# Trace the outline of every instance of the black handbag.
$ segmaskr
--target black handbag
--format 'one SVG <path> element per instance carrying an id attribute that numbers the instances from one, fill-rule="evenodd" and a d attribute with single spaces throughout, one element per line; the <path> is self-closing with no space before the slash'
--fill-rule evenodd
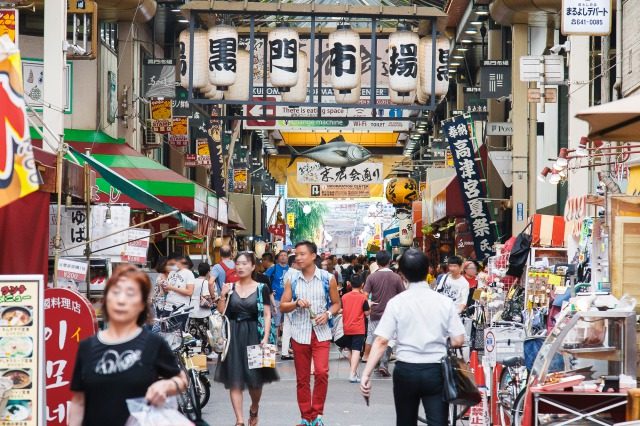
<path id="1" fill-rule="evenodd" d="M 481 402 L 482 398 L 480 393 L 474 381 L 473 373 L 467 364 L 460 358 L 456 355 L 455 351 L 450 345 L 450 341 L 447 339 L 447 354 L 441 360 L 441 364 L 444 382 L 444 393 L 443 398 L 446 403 L 464 406 L 474 406 Z"/>
<path id="2" fill-rule="evenodd" d="M 534 222 L 530 222 L 517 237 L 510 254 L 509 259 L 509 266 L 506 275 L 518 278 L 521 277 L 527 264 L 532 241 L 532 236 L 530 230 Z"/>

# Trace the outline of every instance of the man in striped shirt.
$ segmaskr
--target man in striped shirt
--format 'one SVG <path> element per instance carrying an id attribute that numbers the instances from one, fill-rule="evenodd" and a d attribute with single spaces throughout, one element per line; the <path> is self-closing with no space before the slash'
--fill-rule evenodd
<path id="1" fill-rule="evenodd" d="M 297 383 L 297 398 L 302 419 L 299 426 L 324 426 L 322 418 L 328 385 L 329 355 L 332 333 L 328 323 L 340 310 L 340 300 L 336 280 L 332 275 L 316 266 L 317 246 L 309 241 L 298 242 L 295 249 L 297 266 L 300 271 L 292 275 L 286 280 L 280 308 L 283 313 L 290 312 L 292 345 L 293 349 Z M 314 367 L 314 387 L 312 396 L 310 385 L 311 379 L 311 366 L 312 358 Z"/>

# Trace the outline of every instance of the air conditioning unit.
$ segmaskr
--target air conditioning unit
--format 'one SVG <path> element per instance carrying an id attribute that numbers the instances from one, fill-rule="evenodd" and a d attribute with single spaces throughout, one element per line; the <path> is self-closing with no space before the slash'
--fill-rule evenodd
<path id="1" fill-rule="evenodd" d="M 153 132 L 152 127 L 152 120 L 148 118 L 145 122 L 145 126 L 143 132 L 143 149 L 156 149 L 161 147 L 163 142 L 163 135 Z"/>

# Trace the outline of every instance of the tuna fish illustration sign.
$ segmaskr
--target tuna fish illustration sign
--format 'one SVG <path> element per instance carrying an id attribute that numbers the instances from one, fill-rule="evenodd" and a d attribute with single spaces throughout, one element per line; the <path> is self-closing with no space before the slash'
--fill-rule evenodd
<path id="1" fill-rule="evenodd" d="M 345 141 L 344 136 L 338 136 L 327 143 L 323 138 L 320 145 L 303 152 L 298 152 L 292 147 L 288 145 L 291 155 L 291 159 L 288 166 L 291 166 L 297 157 L 304 157 L 315 161 L 325 166 L 343 168 L 357 165 L 367 160 L 371 157 L 371 153 L 364 147 Z"/>

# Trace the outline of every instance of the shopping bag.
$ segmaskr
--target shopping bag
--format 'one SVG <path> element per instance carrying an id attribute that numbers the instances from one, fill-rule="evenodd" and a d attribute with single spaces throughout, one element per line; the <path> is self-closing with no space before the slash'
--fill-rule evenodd
<path id="1" fill-rule="evenodd" d="M 169 397 L 163 406 L 159 407 L 149 405 L 145 398 L 126 399 L 126 401 L 130 414 L 125 426 L 194 426 L 194 424 L 181 414 L 178 410 L 177 405 L 177 401 L 175 397 Z"/>
<path id="2" fill-rule="evenodd" d="M 457 356 L 455 352 L 450 346 L 450 341 L 447 339 L 447 354 L 441 359 L 441 363 L 444 385 L 444 401 L 450 404 L 469 406 L 473 406 L 481 402 L 482 398 L 480 393 L 474 381 L 474 377 L 468 365 L 462 359 Z"/>
<path id="3" fill-rule="evenodd" d="M 249 369 L 271 368 L 275 368 L 276 364 L 276 357 L 277 349 L 276 345 L 268 344 L 262 345 L 253 345 L 247 346 L 247 356 Z"/>

